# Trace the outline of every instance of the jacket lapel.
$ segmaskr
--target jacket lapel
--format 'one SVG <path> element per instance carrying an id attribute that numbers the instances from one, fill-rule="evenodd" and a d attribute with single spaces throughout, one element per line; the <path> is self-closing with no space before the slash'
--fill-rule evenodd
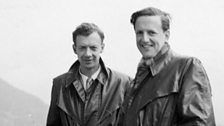
<path id="1" fill-rule="evenodd" d="M 70 92 L 68 88 L 61 88 L 59 92 L 57 104 L 59 108 L 60 108 L 66 113 L 70 116 L 73 117 L 74 115 L 75 114 L 71 112 L 73 112 L 72 109 L 71 105 L 72 101 L 71 100 L 73 99 L 70 99 L 70 94 L 69 96 Z"/>
<path id="2" fill-rule="evenodd" d="M 167 77 L 170 78 L 174 78 L 174 79 L 160 80 L 162 78 L 160 75 L 153 78 L 149 78 L 149 79 L 145 84 L 141 90 L 138 95 L 138 98 L 140 98 L 139 109 L 139 110 L 143 108 L 143 107 L 156 99 L 157 99 L 164 96 L 170 95 L 170 94 L 178 92 L 179 89 L 178 82 L 174 82 L 175 78 L 176 77 Z M 173 76 L 173 75 L 167 73 L 166 75 L 164 73 L 162 76 Z"/>
<path id="3" fill-rule="evenodd" d="M 172 58 L 173 54 L 168 43 L 165 43 L 161 50 L 153 60 L 152 64 L 149 66 L 151 74 L 152 75 L 147 78 L 143 79 L 141 79 L 145 77 L 140 78 L 139 81 L 135 83 L 142 86 L 138 93 L 135 97 L 137 97 L 139 103 L 138 104 L 138 108 L 140 109 L 146 105 L 147 104 L 151 102 L 155 99 L 160 97 L 168 95 L 173 92 L 177 92 L 178 90 L 178 83 L 172 81 L 175 80 L 175 74 L 171 74 L 172 70 L 172 68 L 166 67 L 168 65 Z M 164 72 L 167 71 L 169 72 Z M 163 80 L 166 79 L 168 80 Z"/>
<path id="4" fill-rule="evenodd" d="M 65 76 L 64 80 L 60 82 L 62 86 L 60 89 L 59 93 L 58 98 L 57 104 L 59 108 L 60 108 L 66 113 L 70 116 L 72 117 L 76 116 L 75 110 L 74 109 L 74 105 L 72 104 L 76 103 L 73 101 L 78 100 L 72 96 L 72 93 L 74 93 L 74 90 L 77 90 L 77 92 L 82 100 L 83 102 L 85 99 L 84 90 L 84 88 L 82 92 L 81 88 L 82 86 L 79 80 L 79 72 L 78 74 L 79 63 L 77 60 L 72 66 L 69 71 L 65 74 Z"/>
<path id="5" fill-rule="evenodd" d="M 79 97 L 77 97 L 73 95 L 72 95 L 75 91 L 73 90 L 77 90 L 75 86 L 71 84 L 67 87 L 63 87 L 60 89 L 58 97 L 57 106 L 64 112 L 74 120 L 78 121 L 76 122 L 81 122 L 81 120 L 79 116 L 79 110 L 76 109 L 76 105 L 73 104 L 76 103 L 78 99 L 77 98 Z M 80 97 L 82 100 L 83 101 L 85 96 L 82 96 L 79 92 L 78 94 L 82 97 Z M 73 82 L 76 83 L 77 83 L 77 79 L 76 81 Z"/>
<path id="6" fill-rule="evenodd" d="M 81 82 L 77 80 L 73 82 L 74 88 L 75 86 L 76 91 L 81 99 L 82 99 L 83 102 L 85 102 L 85 91 Z"/>

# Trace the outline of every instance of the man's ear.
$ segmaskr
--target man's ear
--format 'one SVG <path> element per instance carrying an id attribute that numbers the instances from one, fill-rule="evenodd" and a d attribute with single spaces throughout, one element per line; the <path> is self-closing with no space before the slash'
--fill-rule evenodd
<path id="1" fill-rule="evenodd" d="M 104 43 L 101 43 L 101 54 L 103 52 L 105 45 Z"/>
<path id="2" fill-rule="evenodd" d="M 170 30 L 166 30 L 168 31 L 165 31 L 165 35 L 167 42 L 169 40 L 170 34 Z"/>
<path id="3" fill-rule="evenodd" d="M 77 54 L 76 49 L 76 45 L 74 43 L 73 46 L 72 45 L 74 53 Z"/>

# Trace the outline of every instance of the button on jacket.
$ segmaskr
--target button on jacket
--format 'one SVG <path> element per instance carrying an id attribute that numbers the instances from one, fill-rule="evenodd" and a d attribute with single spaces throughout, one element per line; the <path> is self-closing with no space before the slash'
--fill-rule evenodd
<path id="1" fill-rule="evenodd" d="M 117 125 L 128 126 L 215 126 L 214 114 L 213 109 L 211 98 L 211 89 L 209 81 L 206 73 L 201 63 L 198 59 L 191 57 L 187 57 L 178 55 L 172 52 L 167 42 L 159 53 L 153 60 L 152 64 L 144 69 L 141 73 L 141 65 L 139 66 L 138 71 L 134 80 L 132 88 L 130 92 L 127 96 L 123 106 L 119 114 L 120 118 Z"/>
<path id="2" fill-rule="evenodd" d="M 80 63 L 77 61 L 74 63 L 68 72 L 55 78 L 53 81 L 53 84 L 51 98 L 51 102 L 47 119 L 47 126 L 109 126 L 114 125 L 117 117 L 118 111 L 123 101 L 126 90 L 129 86 L 130 78 L 127 76 L 117 72 L 105 67 L 102 59 L 100 59 L 101 71 L 98 76 L 87 90 L 85 91 L 81 82 L 80 79 L 79 69 Z"/>

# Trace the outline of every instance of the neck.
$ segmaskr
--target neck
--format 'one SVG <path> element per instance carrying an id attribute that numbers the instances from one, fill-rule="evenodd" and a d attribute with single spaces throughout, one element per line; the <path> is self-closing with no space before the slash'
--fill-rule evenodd
<path id="1" fill-rule="evenodd" d="M 99 65 L 96 67 L 92 68 L 88 68 L 80 67 L 80 72 L 85 75 L 89 77 L 90 77 L 99 69 Z"/>
<path id="2" fill-rule="evenodd" d="M 143 56 L 144 65 L 149 66 L 153 63 L 153 58 L 144 58 Z"/>

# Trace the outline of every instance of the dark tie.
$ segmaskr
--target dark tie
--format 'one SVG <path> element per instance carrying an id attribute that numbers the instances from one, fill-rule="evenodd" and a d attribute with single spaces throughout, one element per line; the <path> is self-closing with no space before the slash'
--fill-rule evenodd
<path id="1" fill-rule="evenodd" d="M 93 83 L 93 79 L 92 78 L 88 78 L 86 81 L 86 89 L 88 89 L 91 85 Z"/>

